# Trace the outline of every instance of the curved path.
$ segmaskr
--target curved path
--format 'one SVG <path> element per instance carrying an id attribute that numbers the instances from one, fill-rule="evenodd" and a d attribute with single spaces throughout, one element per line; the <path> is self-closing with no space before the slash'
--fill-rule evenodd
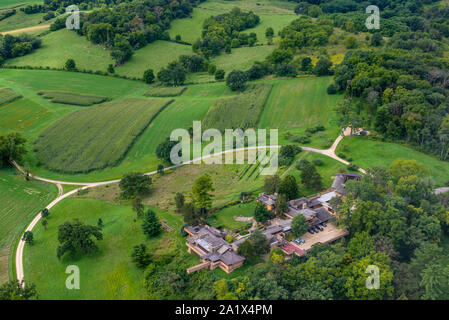
<path id="1" fill-rule="evenodd" d="M 91 188 L 114 183 L 118 183 L 121 179 L 100 182 L 86 183 L 70 182 L 54 180 L 30 175 L 31 178 L 49 183 L 55 184 L 58 188 L 59 193 L 57 198 L 50 203 L 46 208 L 49 210 L 61 201 L 67 198 L 81 190 L 85 190 Z M 206 159 L 229 153 L 252 150 L 263 149 L 278 149 L 282 146 L 277 145 L 275 146 L 270 146 L 250 147 L 228 150 L 205 156 L 165 168 L 164 171 L 174 169 L 185 165 L 199 162 Z M 347 165 L 350 163 L 338 157 L 335 153 L 336 148 L 340 142 L 349 133 L 347 128 L 335 141 L 330 149 L 324 150 L 306 147 L 302 147 L 303 150 L 318 153 L 332 158 Z M 23 254 L 25 243 L 22 239 L 23 237 L 23 233 L 16 250 L 15 261 L 15 266 L 17 279 L 21 282 L 24 281 Z M 41 218 L 41 214 L 39 213 L 28 226 L 25 231 L 32 231 Z M 83 186 L 67 193 L 63 193 L 62 185 L 78 185 Z M 20 172 L 25 173 L 25 171 L 13 160 L 13 164 Z M 148 176 L 156 174 L 157 170 L 143 174 Z M 364 169 L 359 169 L 360 172 L 366 173 Z"/>
<path id="2" fill-rule="evenodd" d="M 31 27 L 24 28 L 12 30 L 1 32 L 2 35 L 11 34 L 15 34 L 24 32 L 28 32 L 33 31 L 46 29 L 50 28 L 50 24 L 46 24 L 44 25 L 39 25 Z"/>

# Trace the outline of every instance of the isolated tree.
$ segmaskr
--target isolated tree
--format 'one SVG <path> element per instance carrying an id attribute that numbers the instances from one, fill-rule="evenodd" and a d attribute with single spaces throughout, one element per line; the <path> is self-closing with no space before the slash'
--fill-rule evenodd
<path id="1" fill-rule="evenodd" d="M 22 239 L 24 241 L 28 244 L 31 245 L 34 243 L 34 237 L 32 232 L 30 231 L 26 231 L 23 236 Z"/>
<path id="2" fill-rule="evenodd" d="M 141 197 L 137 196 L 132 201 L 132 206 L 134 211 L 136 212 L 137 218 L 140 218 L 142 215 L 144 211 L 144 205 Z"/>
<path id="3" fill-rule="evenodd" d="M 309 57 L 305 57 L 301 59 L 301 71 L 307 71 L 311 69 L 312 65 L 312 59 Z"/>
<path id="4" fill-rule="evenodd" d="M 238 91 L 236 90 L 242 91 L 244 90 L 246 86 L 247 76 L 245 72 L 238 70 L 232 70 L 228 75 L 226 79 L 226 85 L 233 91 Z"/>
<path id="5" fill-rule="evenodd" d="M 195 180 L 194 184 L 192 187 L 192 199 L 195 206 L 200 209 L 201 215 L 204 215 L 211 206 L 212 202 L 213 195 L 210 193 L 214 191 L 213 184 L 211 178 L 208 174 L 204 174 Z"/>
<path id="6" fill-rule="evenodd" d="M 217 71 L 216 69 L 215 76 L 215 80 L 223 80 L 225 77 L 225 71 L 222 69 L 218 69 Z"/>
<path id="7" fill-rule="evenodd" d="M 154 82 L 155 78 L 154 73 L 152 69 L 149 69 L 145 71 L 143 75 L 143 79 L 145 83 L 150 84 Z"/>
<path id="8" fill-rule="evenodd" d="M 0 166 L 4 165 L 8 165 L 12 161 L 20 161 L 27 152 L 25 148 L 26 139 L 19 133 L 12 132 L 5 135 L 0 135 Z"/>
<path id="9" fill-rule="evenodd" d="M 277 191 L 281 181 L 280 177 L 277 175 L 270 175 L 272 176 L 267 176 L 264 178 L 264 182 L 263 191 L 268 194 L 273 194 Z"/>
<path id="10" fill-rule="evenodd" d="M 104 228 L 103 227 L 103 221 L 100 217 L 97 221 L 97 227 L 100 229 Z"/>
<path id="11" fill-rule="evenodd" d="M 76 64 L 74 60 L 72 59 L 67 59 L 67 60 L 64 66 L 64 69 L 68 71 L 75 71 L 76 69 Z"/>
<path id="12" fill-rule="evenodd" d="M 310 226 L 309 221 L 308 223 L 306 219 L 302 214 L 298 214 L 298 215 L 294 217 L 291 224 L 291 228 L 292 234 L 296 237 L 300 237 L 305 234 Z"/>
<path id="13" fill-rule="evenodd" d="M 23 280 L 21 284 L 17 279 L 13 279 L 0 285 L 0 300 L 28 300 L 31 298 L 38 298 L 38 294 L 36 290 L 36 286 L 28 281 L 25 287 Z"/>
<path id="14" fill-rule="evenodd" d="M 72 222 L 66 222 L 58 227 L 58 240 L 60 244 L 57 249 L 57 256 L 60 260 L 67 252 L 73 256 L 78 253 L 87 254 L 91 254 L 97 252 L 99 249 L 94 240 L 103 240 L 103 235 L 100 229 L 96 226 L 87 225 L 76 219 Z"/>
<path id="15" fill-rule="evenodd" d="M 144 213 L 143 217 L 143 221 L 142 225 L 143 233 L 149 238 L 155 237 L 161 233 L 161 225 L 155 213 L 155 212 L 150 209 Z"/>
<path id="16" fill-rule="evenodd" d="M 263 204 L 259 203 L 257 203 L 254 212 L 254 217 L 257 222 L 264 223 L 268 221 L 270 219 L 274 218 L 274 213 L 266 209 L 266 208 Z"/>
<path id="17" fill-rule="evenodd" d="M 42 210 L 41 214 L 42 218 L 48 218 L 49 214 L 49 210 L 46 208 Z"/>
<path id="18" fill-rule="evenodd" d="M 119 183 L 119 186 L 122 192 L 121 194 L 123 198 L 129 199 L 129 198 L 143 195 L 149 192 L 152 181 L 150 177 L 142 174 L 143 173 L 126 173 Z"/>
<path id="19" fill-rule="evenodd" d="M 185 203 L 185 197 L 182 193 L 178 192 L 175 195 L 174 199 L 175 201 L 176 208 L 179 212 L 181 210 Z"/>
<path id="20" fill-rule="evenodd" d="M 265 36 L 267 39 L 269 44 L 271 44 L 273 40 L 274 32 L 273 28 L 272 27 L 268 27 L 265 32 Z"/>
<path id="21" fill-rule="evenodd" d="M 297 183 L 295 177 L 291 175 L 287 175 L 281 182 L 279 186 L 278 191 L 279 194 L 283 194 L 285 195 L 287 200 L 291 200 L 296 198 L 297 197 L 299 192 Z"/>
<path id="22" fill-rule="evenodd" d="M 158 145 L 156 149 L 156 156 L 160 159 L 161 159 L 169 163 L 173 163 L 171 161 L 171 152 L 173 147 L 179 143 L 176 141 L 171 141 L 168 137 L 167 139 Z"/>
<path id="23" fill-rule="evenodd" d="M 107 72 L 112 74 L 115 73 L 115 69 L 113 65 L 114 64 L 109 64 L 107 70 Z"/>
<path id="24" fill-rule="evenodd" d="M 196 225 L 200 223 L 201 219 L 200 213 L 198 208 L 196 208 L 194 204 L 190 202 L 189 203 L 185 203 L 181 209 L 181 211 L 184 217 L 184 221 L 188 224 L 192 225 Z"/>
<path id="25" fill-rule="evenodd" d="M 139 268 L 145 268 L 152 262 L 153 256 L 152 254 L 147 252 L 147 249 L 145 244 L 141 244 L 133 247 L 133 250 L 131 254 L 131 259 L 134 264 Z"/>
<path id="26" fill-rule="evenodd" d="M 41 223 L 44 228 L 45 231 L 47 228 L 47 226 L 48 222 L 46 218 L 42 218 L 41 221 Z"/>
<path id="27" fill-rule="evenodd" d="M 315 166 L 311 163 L 310 163 L 305 166 L 301 172 L 301 175 L 300 175 L 302 183 L 308 188 L 310 188 L 314 190 L 314 191 L 318 191 L 322 189 L 323 185 L 322 182 L 321 177 L 317 171 Z"/>
<path id="28" fill-rule="evenodd" d="M 317 63 L 314 69 L 314 73 L 318 76 L 323 76 L 330 75 L 332 72 L 330 70 L 332 63 L 329 59 L 325 58 L 320 58 Z"/>

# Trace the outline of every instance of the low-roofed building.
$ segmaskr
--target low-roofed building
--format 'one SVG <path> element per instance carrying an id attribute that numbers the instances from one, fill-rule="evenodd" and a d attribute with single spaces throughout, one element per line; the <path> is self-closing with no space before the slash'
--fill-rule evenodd
<path id="1" fill-rule="evenodd" d="M 267 209 L 271 211 L 275 209 L 275 204 L 277 197 L 277 193 L 272 194 L 274 195 L 269 195 L 264 193 L 260 193 L 257 199 L 257 201 L 263 204 Z"/>
<path id="2" fill-rule="evenodd" d="M 354 173 L 340 173 L 335 175 L 331 190 L 336 192 L 341 195 L 345 195 L 346 194 L 345 189 L 345 183 L 349 180 L 353 180 L 360 181 L 362 177 L 360 174 Z"/>

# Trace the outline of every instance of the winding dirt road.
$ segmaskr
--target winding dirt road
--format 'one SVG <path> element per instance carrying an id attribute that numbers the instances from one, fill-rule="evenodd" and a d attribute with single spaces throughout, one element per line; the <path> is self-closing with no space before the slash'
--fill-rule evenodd
<path id="1" fill-rule="evenodd" d="M 99 182 L 88 183 L 78 182 L 70 182 L 54 180 L 30 175 L 33 179 L 57 185 L 59 192 L 58 197 L 49 204 L 46 208 L 49 210 L 61 201 L 80 191 L 108 184 L 119 183 L 121 179 Z M 278 149 L 282 146 L 277 145 L 275 146 L 269 146 L 251 147 L 227 150 L 195 159 L 176 165 L 164 168 L 164 171 L 174 169 L 189 164 L 195 163 L 200 161 L 229 153 L 252 150 L 263 149 Z M 350 133 L 350 129 L 346 128 L 342 134 L 336 139 L 331 148 L 324 150 L 307 147 L 302 147 L 303 150 L 318 153 L 332 158 L 348 166 L 349 162 L 338 157 L 335 153 L 336 148 L 343 138 Z M 23 253 L 25 243 L 22 239 L 23 237 L 23 233 L 16 248 L 15 261 L 16 276 L 20 283 L 24 280 Z M 28 226 L 25 231 L 32 231 L 41 218 L 41 214 L 39 213 Z M 64 185 L 80 185 L 81 187 L 64 194 L 62 187 Z M 15 162 L 12 163 L 20 172 L 25 173 L 25 171 Z M 157 170 L 144 174 L 150 176 L 156 174 Z M 365 173 L 367 172 L 363 169 L 359 169 L 360 172 Z"/>
<path id="2" fill-rule="evenodd" d="M 49 29 L 50 25 L 51 24 L 46 24 L 44 25 L 36 25 L 36 26 L 19 29 L 12 30 L 1 32 L 2 35 L 10 34 L 14 34 L 26 32 L 41 30 L 45 29 Z"/>

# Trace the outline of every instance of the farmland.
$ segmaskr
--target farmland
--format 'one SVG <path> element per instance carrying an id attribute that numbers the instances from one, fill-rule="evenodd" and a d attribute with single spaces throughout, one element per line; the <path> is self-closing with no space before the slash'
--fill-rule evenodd
<path id="1" fill-rule="evenodd" d="M 41 91 L 37 93 L 54 103 L 67 104 L 71 105 L 84 106 L 90 106 L 94 104 L 98 104 L 104 102 L 108 100 L 108 98 L 102 96 L 88 95 L 67 92 L 55 91 Z"/>
<path id="2" fill-rule="evenodd" d="M 32 100 L 26 99 L 21 99 L 0 107 L 0 131 L 6 131 L 13 130 L 20 131 L 27 130 L 33 127 L 37 124 L 42 122 L 52 117 L 53 113 Z"/>
<path id="3" fill-rule="evenodd" d="M 244 129 L 256 127 L 259 119 L 272 88 L 271 84 L 267 83 L 255 85 L 253 87 L 249 88 L 243 93 L 231 98 L 225 98 L 217 100 L 205 116 L 203 123 L 205 128 L 215 128 L 223 132 L 227 128 L 240 128 Z"/>
<path id="4" fill-rule="evenodd" d="M 127 99 L 109 103 L 95 108 L 80 110 L 69 114 L 56 122 L 43 132 L 36 141 L 35 146 L 38 160 L 52 170 L 71 173 L 86 172 L 115 165 L 122 159 L 137 137 L 141 134 L 154 118 L 169 102 L 168 100 L 157 100 Z"/>
<path id="5" fill-rule="evenodd" d="M 18 94 L 13 91 L 12 89 L 8 88 L 0 88 L 0 106 L 4 104 L 6 104 L 18 99 L 22 96 Z"/>

